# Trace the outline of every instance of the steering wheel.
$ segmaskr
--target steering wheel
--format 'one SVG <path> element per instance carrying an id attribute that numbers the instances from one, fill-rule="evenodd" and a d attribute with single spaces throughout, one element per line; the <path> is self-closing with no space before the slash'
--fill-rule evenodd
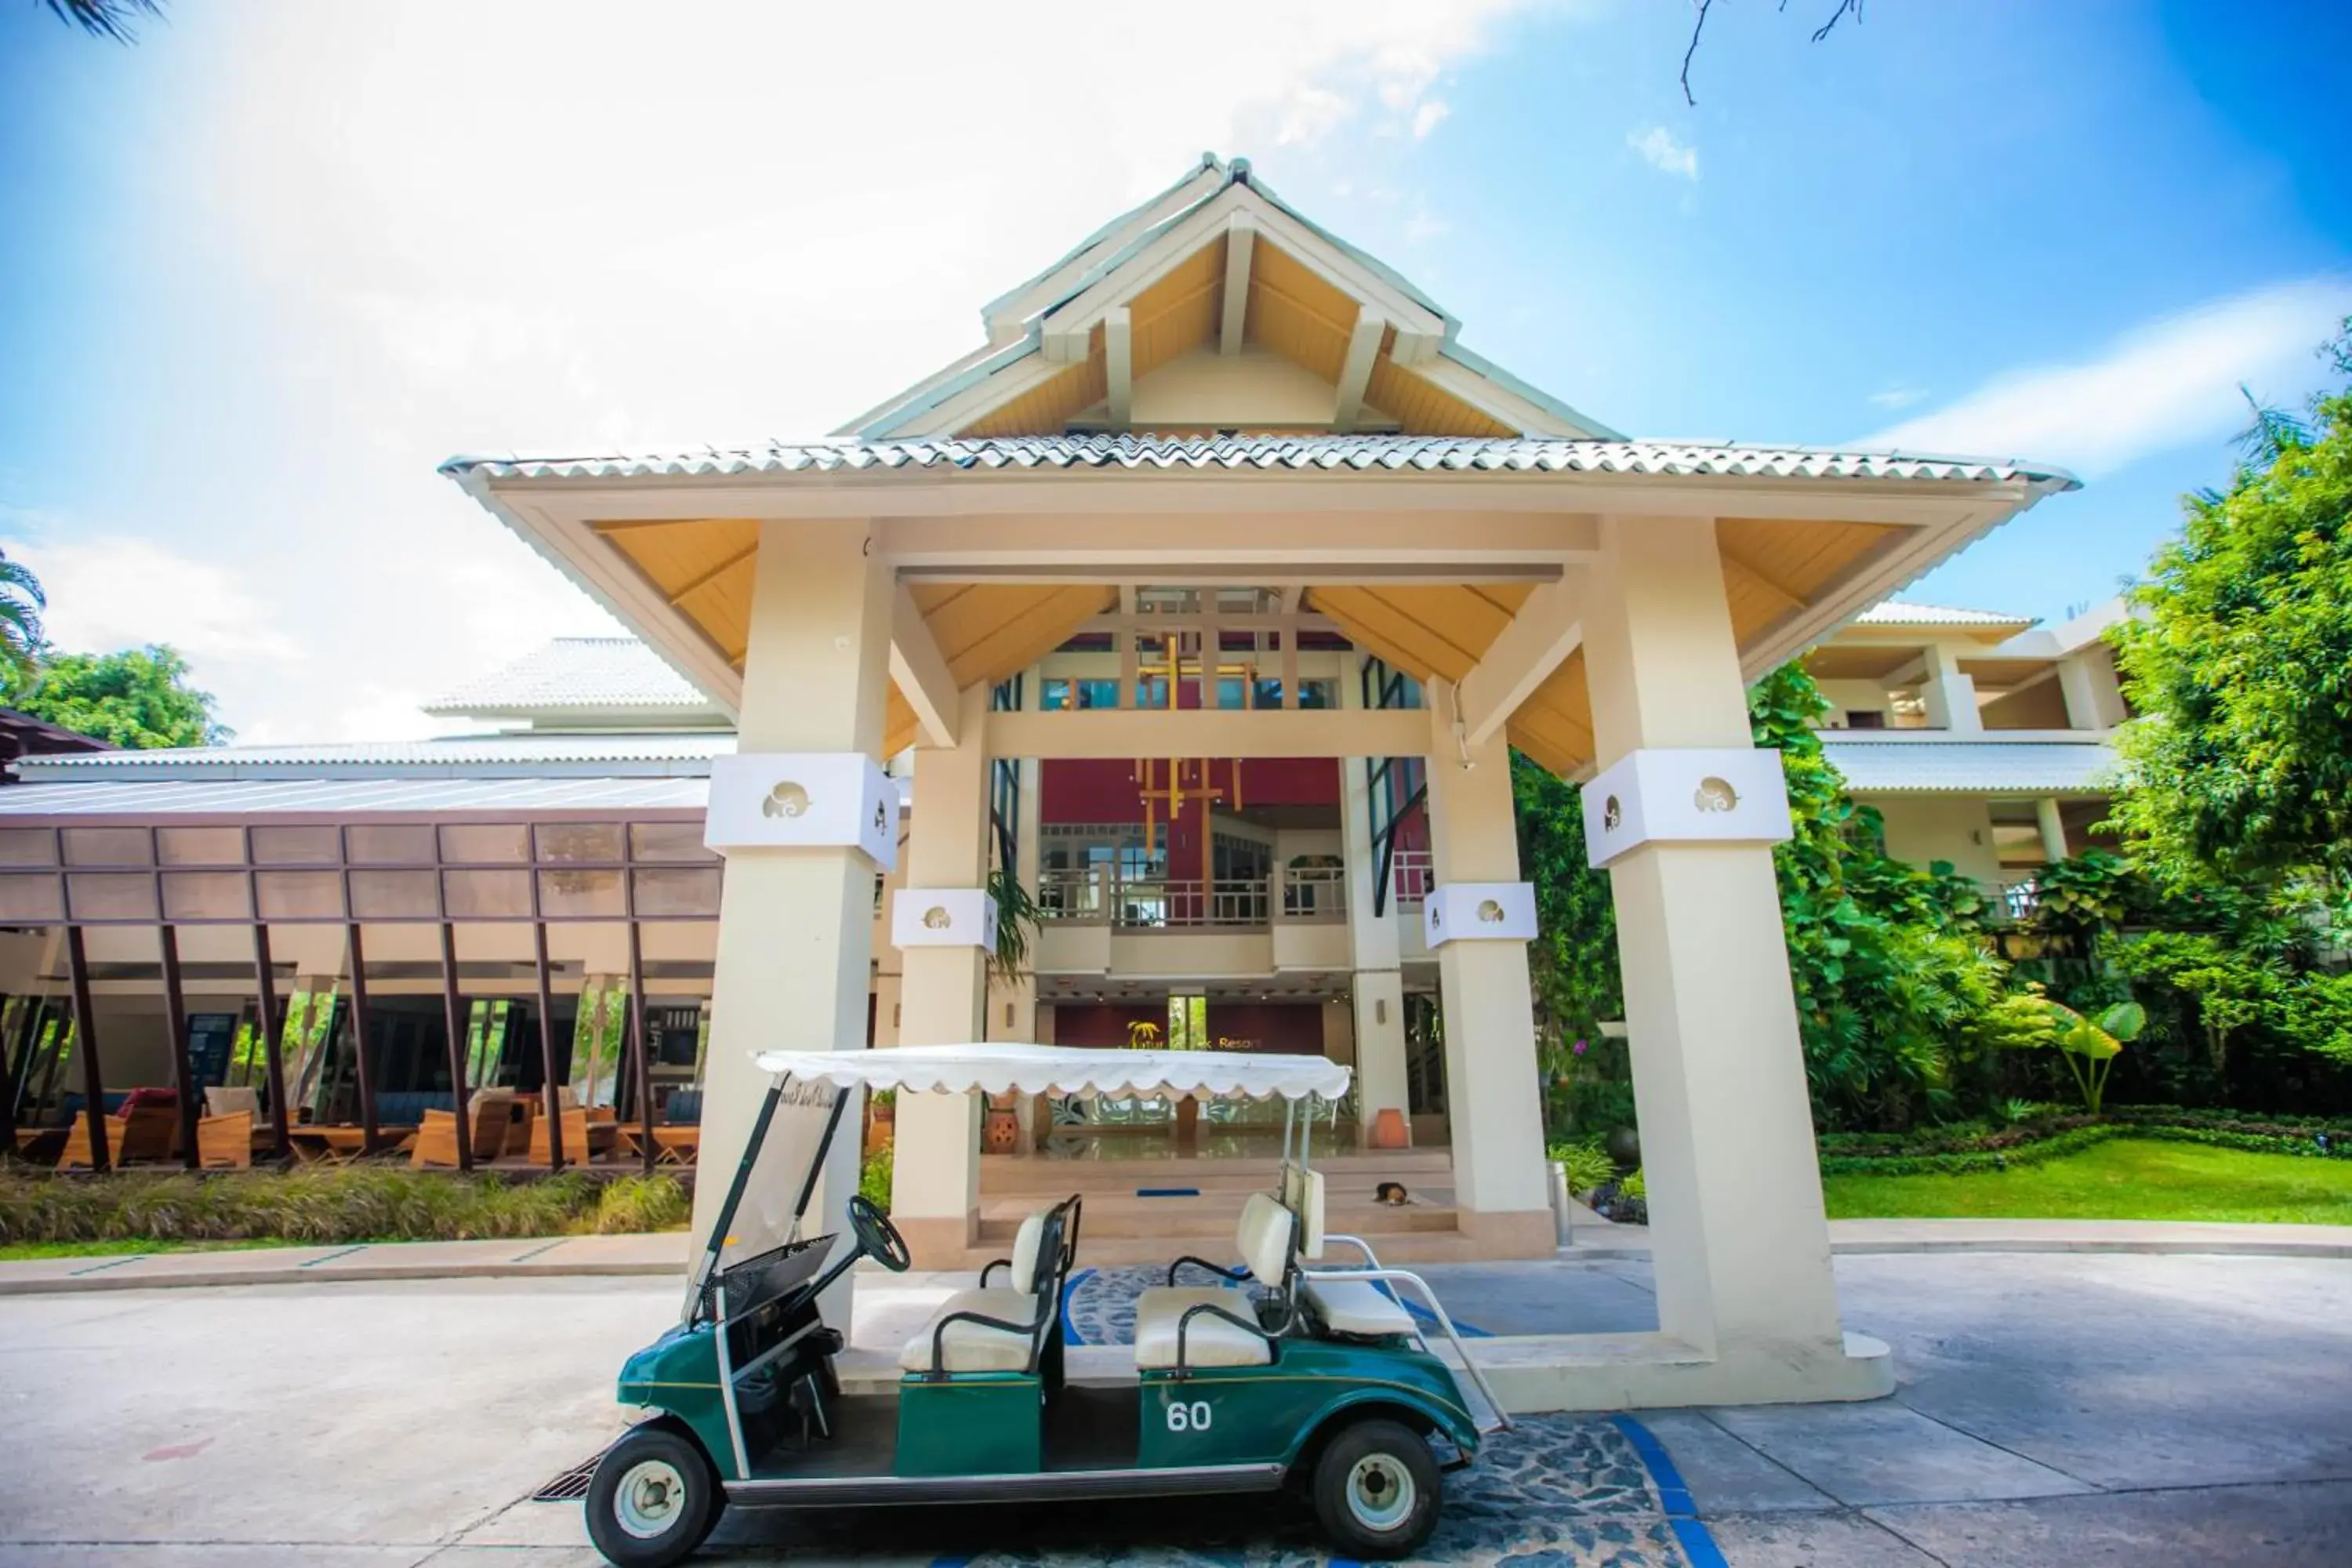
<path id="1" fill-rule="evenodd" d="M 861 1251 L 892 1272 L 906 1272 L 912 1261 L 905 1240 L 885 1213 L 863 1194 L 852 1194 L 846 1205 L 848 1221 Z"/>

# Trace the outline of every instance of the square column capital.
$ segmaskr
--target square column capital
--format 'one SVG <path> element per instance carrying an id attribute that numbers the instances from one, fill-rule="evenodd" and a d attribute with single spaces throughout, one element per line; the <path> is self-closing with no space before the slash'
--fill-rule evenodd
<path id="1" fill-rule="evenodd" d="M 1475 940 L 1528 942 L 1538 936 L 1538 921 L 1534 890 L 1531 882 L 1449 883 L 1432 888 L 1423 903 L 1423 930 L 1426 945 L 1433 951 L 1449 942 Z"/>
<path id="2" fill-rule="evenodd" d="M 1632 751 L 1586 784 L 1581 792 L 1589 864 L 1600 869 L 1643 846 L 1655 843 L 1773 844 L 1790 839 L 1793 832 L 1780 752 L 1749 748 L 1656 748 Z"/>
<path id="3" fill-rule="evenodd" d="M 853 847 L 887 870 L 896 868 L 899 796 L 896 781 L 863 752 L 751 752 L 712 759 L 705 846 L 722 854 L 749 849 Z"/>
<path id="4" fill-rule="evenodd" d="M 902 888 L 893 900 L 891 941 L 897 947 L 973 947 L 993 950 L 999 917 L 995 900 L 983 889 Z"/>

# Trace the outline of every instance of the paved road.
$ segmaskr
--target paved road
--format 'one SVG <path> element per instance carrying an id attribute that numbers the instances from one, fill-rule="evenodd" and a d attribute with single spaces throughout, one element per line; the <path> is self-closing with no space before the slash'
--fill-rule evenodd
<path id="1" fill-rule="evenodd" d="M 1896 1399 L 1870 1405 L 1645 1414 L 1729 1563 L 1915 1568 L 1921 1564 L 2352 1563 L 2352 1261 L 2175 1257 L 1848 1257 L 1837 1264 L 1849 1321 L 1893 1342 L 1905 1380 Z M 632 1279 L 339 1284 L 0 1300 L 0 1563 L 32 1564 L 515 1564 L 526 1568 L 587 1563 L 576 1509 L 516 1500 L 597 1447 L 622 1421 L 607 1393 L 618 1361 L 675 1313 L 673 1286 Z M 1072 1562 L 1135 1551 L 1174 1531 L 1198 1540 L 1200 1523 L 1126 1512 L 1062 1520 L 1049 1541 L 1035 1519 L 932 1516 L 873 1544 L 901 1560 L 1057 1546 Z M 1589 1304 L 1594 1317 L 1638 1319 L 1649 1285 L 1643 1264 L 1539 1265 L 1454 1300 L 1467 1314 L 1536 1314 Z M 839 1548 L 742 1515 L 713 1544 L 736 1562 L 776 1561 L 782 1547 Z M 1671 1561 L 1638 1542 L 1549 1552 L 1552 1563 Z M 1297 1532 L 1268 1520 L 1250 1562 L 1300 1561 Z M 1454 1562 L 1512 1557 L 1507 1542 L 1464 1538 Z"/>

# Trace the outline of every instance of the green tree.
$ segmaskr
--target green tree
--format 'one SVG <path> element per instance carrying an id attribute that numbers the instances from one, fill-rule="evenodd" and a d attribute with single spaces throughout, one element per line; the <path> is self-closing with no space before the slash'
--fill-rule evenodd
<path id="1" fill-rule="evenodd" d="M 15 683 L 28 679 L 44 646 L 40 616 L 46 605 L 45 593 L 31 569 L 0 552 L 0 667 Z"/>
<path id="2" fill-rule="evenodd" d="M 2186 498 L 2183 532 L 2159 551 L 2134 598 L 2146 615 L 2118 629 L 2116 643 L 2128 693 L 2141 716 L 2122 735 L 2128 786 L 2113 811 L 2143 865 L 2168 882 L 2232 879 L 2280 886 L 2316 875 L 2340 893 L 2352 868 L 2352 387 L 2315 398 L 2307 421 L 2269 410 L 2260 413 L 2231 488 Z M 2352 378 L 2352 317 L 2326 351 L 2338 371 Z"/>
<path id="3" fill-rule="evenodd" d="M 1528 959 L 1548 1127 L 1557 1135 L 1571 1122 L 1584 1131 L 1604 1131 L 1633 1121 L 1629 1079 L 1622 1047 L 1604 1043 L 1598 1025 L 1622 1017 L 1623 1006 L 1613 907 L 1608 876 L 1589 865 L 1579 790 L 1514 752 L 1512 775 L 1521 868 L 1536 891 L 1538 937 L 1528 945 Z"/>
<path id="4" fill-rule="evenodd" d="M 233 733 L 214 718 L 215 698 L 184 683 L 190 669 L 182 657 L 166 644 L 102 655 L 70 654 L 51 656 L 15 702 L 21 710 L 55 724 L 131 750 L 221 744 Z"/>
<path id="5" fill-rule="evenodd" d="M 89 34 L 127 45 L 136 41 L 135 20 L 140 17 L 163 17 L 163 0 L 42 0 L 48 9 L 59 19 L 79 26 Z"/>

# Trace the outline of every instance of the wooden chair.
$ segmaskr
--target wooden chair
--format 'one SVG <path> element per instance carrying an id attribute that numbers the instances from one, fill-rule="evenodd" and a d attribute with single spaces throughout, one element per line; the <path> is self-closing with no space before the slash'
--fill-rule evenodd
<path id="1" fill-rule="evenodd" d="M 197 1143 L 200 1167 L 206 1169 L 244 1169 L 251 1167 L 255 1114 L 248 1110 L 232 1113 L 204 1117 L 197 1123 Z"/>
<path id="2" fill-rule="evenodd" d="M 563 1108 L 561 1112 L 562 1137 L 566 1163 L 584 1163 L 591 1158 L 587 1112 L 583 1108 Z M 528 1157 L 532 1165 L 544 1166 L 551 1158 L 548 1118 L 541 1116 L 532 1119 Z"/>
<path id="3" fill-rule="evenodd" d="M 109 1131 L 119 1141 L 114 1161 L 118 1164 L 168 1161 L 177 1157 L 179 1142 L 179 1110 L 174 1106 L 150 1105 L 131 1107 Z"/>
<path id="4" fill-rule="evenodd" d="M 65 1143 L 54 1167 L 60 1172 L 95 1167 L 87 1118 L 77 1114 L 68 1127 Z M 109 1119 L 108 1133 L 110 1157 L 119 1142 L 120 1134 L 112 1119 Z"/>
<path id="5" fill-rule="evenodd" d="M 410 1163 L 413 1169 L 434 1167 L 456 1167 L 460 1163 L 457 1135 L 457 1121 L 454 1112 L 426 1107 L 421 1113 L 421 1121 L 410 1150 Z"/>

